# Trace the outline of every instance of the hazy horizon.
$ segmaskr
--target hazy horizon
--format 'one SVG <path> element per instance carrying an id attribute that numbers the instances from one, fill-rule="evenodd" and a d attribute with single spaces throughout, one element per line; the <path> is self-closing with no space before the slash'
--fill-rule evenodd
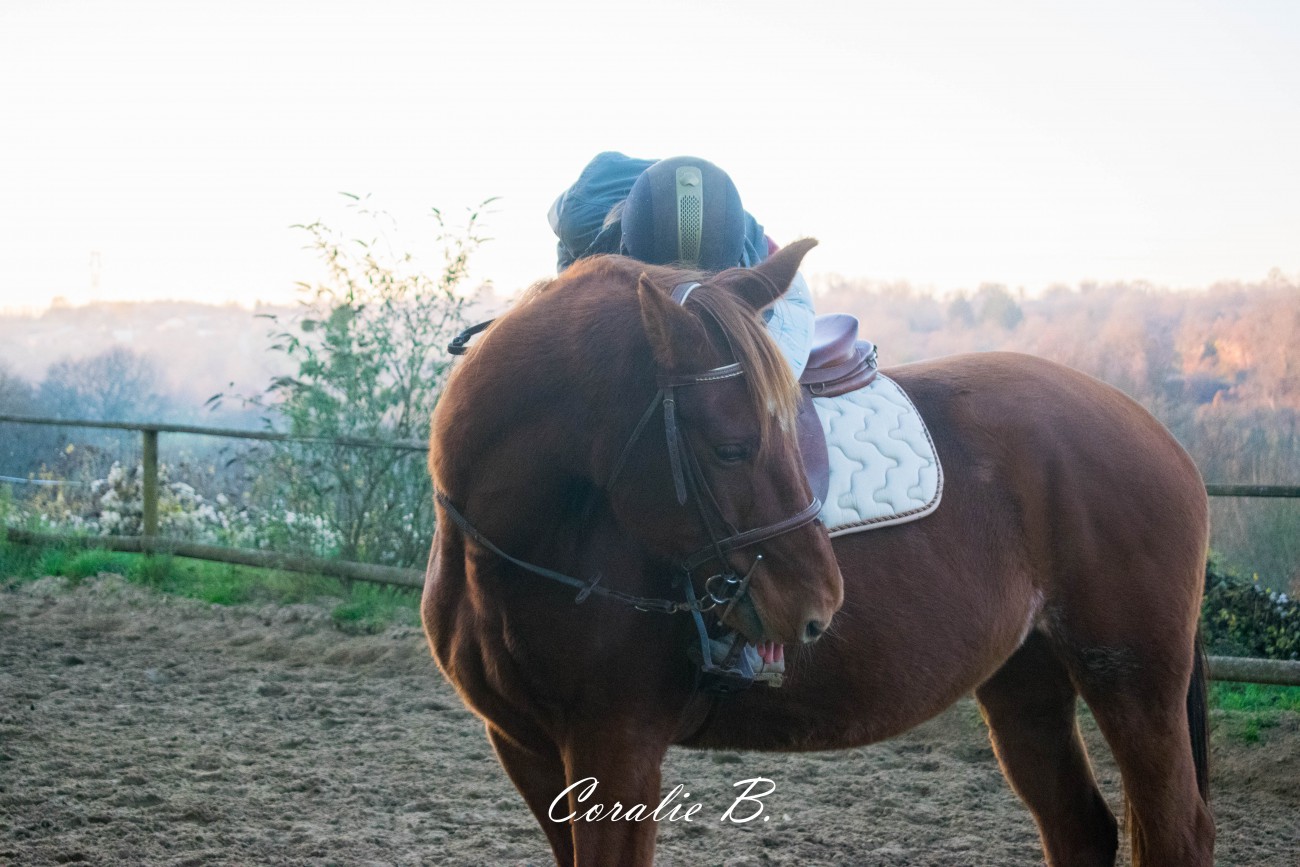
<path id="1" fill-rule="evenodd" d="M 1257 287 L 1280 282 L 1300 290 L 1300 273 L 1291 274 L 1274 267 L 1266 274 L 1251 278 L 1222 278 L 1205 285 L 1187 286 L 1168 286 L 1141 279 L 1085 279 L 1074 282 L 1051 281 L 1033 290 L 989 280 L 970 285 L 946 288 L 917 284 L 905 279 L 885 280 L 862 275 L 810 272 L 809 281 L 814 300 L 838 294 L 840 286 L 851 283 L 859 292 L 888 294 L 901 289 L 946 302 L 960 296 L 968 297 L 989 286 L 1003 287 L 1018 297 L 1035 299 L 1050 291 L 1065 290 L 1075 292 L 1094 287 L 1140 288 L 1157 293 L 1208 293 L 1227 287 Z M 0 317 L 34 318 L 59 309 L 75 310 L 100 305 L 119 306 L 142 305 L 194 305 L 216 308 L 231 308 L 250 313 L 265 309 L 288 311 L 297 308 L 299 297 L 291 296 L 280 300 L 225 298 L 208 299 L 191 297 L 109 298 L 55 296 L 42 306 L 0 305 Z M 495 309 L 507 304 L 526 287 L 521 286 L 508 293 L 502 292 L 502 287 L 488 285 L 481 301 L 486 309 Z M 837 310 L 819 305 L 818 313 L 831 313 Z"/>

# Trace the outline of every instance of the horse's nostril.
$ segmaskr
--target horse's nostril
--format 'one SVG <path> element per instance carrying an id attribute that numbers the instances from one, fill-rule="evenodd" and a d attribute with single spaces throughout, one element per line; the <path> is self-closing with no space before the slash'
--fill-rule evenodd
<path id="1" fill-rule="evenodd" d="M 807 623 L 804 634 L 803 641 L 808 644 L 815 641 L 821 637 L 825 630 L 826 626 L 822 621 L 812 620 Z"/>

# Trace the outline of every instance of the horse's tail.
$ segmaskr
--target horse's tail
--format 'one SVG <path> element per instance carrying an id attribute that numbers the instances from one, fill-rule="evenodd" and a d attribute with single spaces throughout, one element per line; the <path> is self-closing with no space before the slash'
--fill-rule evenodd
<path id="1" fill-rule="evenodd" d="M 1193 650 L 1194 665 L 1186 702 L 1192 752 L 1195 766 L 1197 783 L 1202 800 L 1209 805 L 1209 750 L 1207 661 L 1201 631 L 1198 624 Z"/>

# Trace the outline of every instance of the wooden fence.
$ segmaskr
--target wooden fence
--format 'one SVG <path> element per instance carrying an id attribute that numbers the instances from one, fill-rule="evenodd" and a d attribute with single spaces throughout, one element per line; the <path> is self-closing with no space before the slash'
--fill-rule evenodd
<path id="1" fill-rule="evenodd" d="M 422 587 L 423 572 L 340 560 L 185 542 L 158 536 L 158 442 L 160 433 L 197 435 L 262 441 L 313 443 L 363 448 L 379 448 L 412 451 L 427 451 L 426 443 L 349 438 L 326 438 L 295 436 L 281 433 L 158 423 L 113 422 L 30 417 L 0 414 L 0 423 L 136 431 L 142 435 L 143 497 L 143 531 L 141 536 L 79 537 L 33 533 L 9 528 L 8 539 L 29 544 L 68 544 L 130 552 L 165 553 L 214 561 L 328 575 L 341 578 L 412 587 Z M 1210 657 L 1210 676 L 1217 680 L 1300 686 L 1300 661 L 1292 661 L 1231 657 Z M 1300 486 L 1206 484 L 1207 494 L 1212 497 L 1300 498 Z"/>

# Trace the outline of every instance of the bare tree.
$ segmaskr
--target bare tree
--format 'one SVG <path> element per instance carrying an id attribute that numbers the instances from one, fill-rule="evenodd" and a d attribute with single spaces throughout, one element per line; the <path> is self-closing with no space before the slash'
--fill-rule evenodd
<path id="1" fill-rule="evenodd" d="M 115 347 L 96 355 L 79 359 L 66 359 L 51 365 L 39 391 L 39 402 L 41 410 L 57 417 L 120 421 L 156 421 L 169 409 L 171 402 L 163 390 L 161 373 L 157 365 L 150 359 L 124 347 Z"/>
<path id="2" fill-rule="evenodd" d="M 34 389 L 30 383 L 13 373 L 5 363 L 0 360 L 0 413 L 7 414 L 30 414 L 34 409 Z"/>

